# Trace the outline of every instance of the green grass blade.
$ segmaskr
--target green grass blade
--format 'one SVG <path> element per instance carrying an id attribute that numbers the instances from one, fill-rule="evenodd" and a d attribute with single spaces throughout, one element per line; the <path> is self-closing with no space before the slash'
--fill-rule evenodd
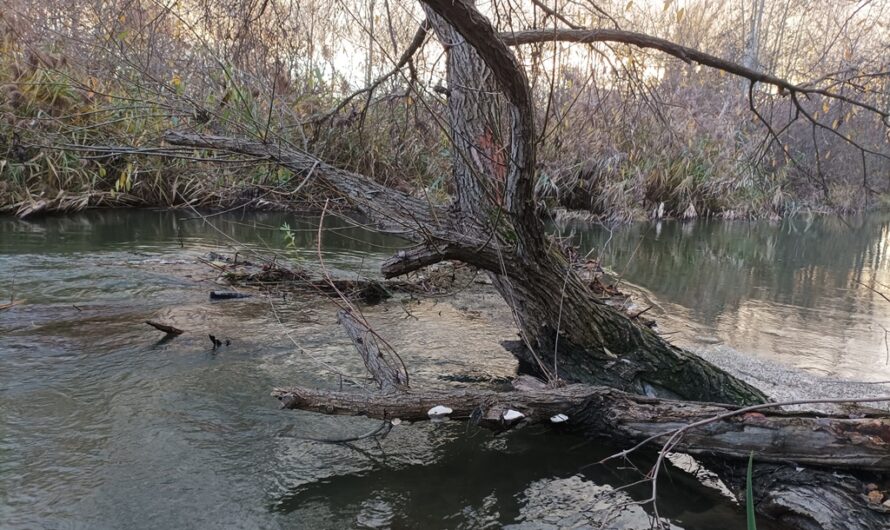
<path id="1" fill-rule="evenodd" d="M 753 469 L 753 450 L 750 455 L 747 469 L 746 482 L 746 503 L 747 525 L 747 530 L 756 530 L 756 524 L 754 506 L 752 481 Z"/>

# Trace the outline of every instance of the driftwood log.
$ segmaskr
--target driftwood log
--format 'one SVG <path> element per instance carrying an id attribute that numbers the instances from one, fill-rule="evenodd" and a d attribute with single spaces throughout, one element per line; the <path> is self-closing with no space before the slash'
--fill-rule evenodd
<path id="1" fill-rule="evenodd" d="M 696 455 L 719 455 L 727 458 L 746 459 L 753 451 L 759 462 L 788 463 L 890 472 L 890 416 L 852 419 L 848 417 L 767 409 L 730 416 L 734 408 L 713 404 L 666 400 L 635 395 L 604 387 L 574 384 L 552 389 L 501 392 L 475 389 L 406 391 L 368 394 L 300 388 L 276 389 L 274 395 L 281 400 L 283 407 L 337 415 L 357 415 L 380 419 L 410 421 L 425 421 L 431 419 L 427 411 L 437 406 L 449 407 L 453 412 L 448 415 L 451 419 L 472 420 L 482 426 L 497 429 L 509 428 L 514 424 L 504 418 L 510 409 L 524 415 L 519 421 L 527 423 L 551 423 L 551 418 L 561 414 L 569 418 L 564 423 L 576 426 L 588 435 L 635 443 L 654 437 L 653 444 L 663 443 L 676 430 L 717 417 L 725 417 L 688 431 L 673 450 Z"/>

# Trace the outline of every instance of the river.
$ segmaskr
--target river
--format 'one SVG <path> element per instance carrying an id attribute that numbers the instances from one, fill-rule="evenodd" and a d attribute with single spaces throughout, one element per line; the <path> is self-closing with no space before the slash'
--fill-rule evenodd
<path id="1" fill-rule="evenodd" d="M 649 528 L 649 514 L 631 501 L 647 498 L 645 487 L 614 491 L 638 478 L 633 470 L 586 466 L 617 449 L 533 426 L 497 436 L 454 422 L 397 426 L 382 443 L 329 444 L 311 439 L 355 436 L 376 428 L 374 421 L 279 410 L 269 390 L 291 384 L 326 387 L 368 385 L 361 362 L 335 321 L 336 306 L 327 299 L 307 295 L 210 302 L 208 292 L 219 287 L 214 270 L 196 261 L 210 251 L 273 249 L 285 259 L 317 265 L 319 251 L 333 274 L 371 274 L 401 242 L 328 217 L 320 249 L 316 242 L 318 220 L 277 213 L 225 214 L 202 221 L 182 212 L 115 210 L 29 220 L 0 218 L 0 305 L 14 297 L 22 303 L 0 313 L 0 528 L 589 528 Z M 821 376 L 873 381 L 890 378 L 884 328 L 890 328 L 890 302 L 857 281 L 890 296 L 889 217 L 874 215 L 858 220 L 798 218 L 777 223 L 711 222 L 645 224 L 613 229 L 579 224 L 558 229 L 600 260 L 679 343 L 705 351 L 730 350 Z M 497 297 L 484 291 L 455 298 L 391 301 L 365 309 L 367 316 L 405 358 L 415 385 L 487 384 L 513 375 L 516 364 L 498 343 L 515 335 Z M 677 529 L 745 528 L 744 515 L 724 496 L 675 470 L 659 489 L 661 514 Z M 167 341 L 144 320 L 166 320 L 187 331 Z M 232 340 L 230 345 L 212 349 L 208 333 Z M 285 239 L 282 224 L 291 226 L 293 239 Z"/>

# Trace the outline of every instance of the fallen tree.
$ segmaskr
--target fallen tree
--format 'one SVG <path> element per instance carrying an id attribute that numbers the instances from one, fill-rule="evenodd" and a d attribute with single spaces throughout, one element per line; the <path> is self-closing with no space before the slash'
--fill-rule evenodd
<path id="1" fill-rule="evenodd" d="M 542 387 L 504 392 L 476 389 L 403 391 L 372 394 L 302 388 L 277 389 L 272 393 L 286 408 L 338 415 L 364 416 L 383 420 L 428 421 L 434 407 L 445 407 L 451 411 L 440 415 L 454 419 L 467 420 L 491 429 L 506 429 L 518 423 L 571 423 L 589 435 L 629 442 L 664 441 L 677 430 L 688 430 L 672 450 L 695 455 L 718 455 L 745 460 L 753 451 L 759 462 L 786 463 L 848 469 L 865 469 L 882 472 L 890 471 L 890 417 L 885 415 L 860 418 L 804 412 L 787 412 L 772 404 L 737 409 L 723 405 L 649 398 L 600 386 L 572 384 L 555 388 Z M 804 401 L 783 404 L 788 405 L 814 403 Z M 512 421 L 510 411 L 519 412 Z"/>
<path id="2" fill-rule="evenodd" d="M 537 133 L 527 76 L 506 42 L 520 44 L 558 38 L 580 42 L 603 40 L 652 47 L 686 60 L 723 70 L 758 83 L 771 84 L 795 98 L 813 90 L 661 40 L 617 30 L 597 31 L 586 30 L 526 32 L 502 36 L 469 0 L 423 0 L 429 26 L 447 51 L 448 138 L 452 145 L 455 201 L 445 208 L 330 165 L 284 142 L 258 141 L 207 135 L 192 131 L 171 131 L 164 136 L 170 144 L 229 151 L 276 162 L 299 174 L 316 177 L 388 231 L 416 242 L 416 246 L 399 252 L 382 266 L 385 277 L 399 276 L 443 260 L 458 260 L 485 270 L 513 312 L 523 346 L 513 349 L 522 370 L 547 382 L 553 389 L 506 395 L 472 392 L 451 396 L 403 391 L 382 384 L 385 394 L 361 397 L 296 389 L 276 393 L 288 407 L 331 413 L 352 413 L 390 418 L 394 409 L 413 419 L 436 400 L 453 399 L 452 411 L 481 411 L 480 421 L 506 420 L 502 410 L 508 403 L 525 418 L 541 418 L 563 406 L 570 412 L 560 411 L 591 433 L 634 441 L 675 425 L 701 422 L 705 414 L 720 415 L 737 407 L 764 404 L 768 398 L 759 390 L 692 354 L 667 342 L 655 332 L 594 297 L 556 244 L 547 237 L 534 196 Z M 735 459 L 755 448 L 777 461 L 793 461 L 811 465 L 886 471 L 879 450 L 885 443 L 885 419 L 817 418 L 758 409 L 756 414 L 707 422 L 705 431 L 683 432 L 682 450 Z M 888 522 L 840 484 L 856 483 L 854 478 L 839 475 L 832 484 L 824 480 L 824 471 L 812 470 L 799 474 L 805 481 L 777 473 L 755 484 L 759 492 L 776 500 L 758 504 L 758 510 L 800 528 L 847 528 L 847 520 L 882 527 Z M 826 506 L 796 501 L 812 494 L 816 483 L 833 504 Z M 723 478 L 740 476 L 741 463 L 733 461 L 718 472 Z M 854 104 L 847 96 L 819 90 L 820 95 Z M 603 419 L 607 413 L 628 418 L 630 422 Z M 678 399 L 725 404 L 686 404 Z M 886 119 L 884 111 L 860 105 Z"/>
<path id="3" fill-rule="evenodd" d="M 882 473 L 890 472 L 890 416 L 880 411 L 848 415 L 784 411 L 781 406 L 830 402 L 830 400 L 812 400 L 741 407 L 710 403 L 668 400 L 627 393 L 608 387 L 578 384 L 553 387 L 528 376 L 516 378 L 511 392 L 479 389 L 413 389 L 408 386 L 407 368 L 379 345 L 372 330 L 352 312 L 340 310 L 339 319 L 380 391 L 373 394 L 311 388 L 279 388 L 271 394 L 281 402 L 282 408 L 336 415 L 361 416 L 383 420 L 389 425 L 411 422 L 447 419 L 467 421 L 498 432 L 533 423 L 549 424 L 629 447 L 606 460 L 629 458 L 636 450 L 661 448 L 650 478 L 654 493 L 659 468 L 667 451 L 692 454 L 711 468 L 742 499 L 746 480 L 738 465 L 726 464 L 725 459 L 743 461 L 755 453 L 758 465 L 753 484 L 758 497 L 757 510 L 793 528 L 884 528 L 890 521 L 890 508 L 867 499 L 868 488 L 861 479 L 824 468 Z M 853 400 L 864 403 L 890 400 L 885 397 Z"/>

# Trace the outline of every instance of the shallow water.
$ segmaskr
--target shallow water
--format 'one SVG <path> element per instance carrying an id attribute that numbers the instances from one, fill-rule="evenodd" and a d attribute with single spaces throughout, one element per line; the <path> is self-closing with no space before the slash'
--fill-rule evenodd
<path id="1" fill-rule="evenodd" d="M 278 410 L 270 388 L 295 384 L 334 388 L 367 386 L 364 368 L 335 321 L 336 307 L 328 300 L 307 295 L 210 302 L 207 291 L 220 288 L 212 269 L 195 261 L 210 250 L 233 250 L 250 259 L 252 247 L 278 248 L 284 259 L 318 263 L 317 220 L 278 214 L 223 215 L 205 223 L 178 212 L 109 211 L 29 221 L 0 218 L 0 305 L 13 293 L 23 303 L 0 313 L 0 528 L 569 528 L 608 521 L 611 528 L 649 528 L 649 514 L 635 505 L 614 506 L 648 496 L 645 488 L 607 494 L 637 478 L 633 470 L 583 467 L 615 450 L 533 427 L 498 436 L 457 423 L 400 425 L 379 445 L 362 441 L 350 447 L 307 440 L 353 436 L 375 429 L 377 422 Z M 851 278 L 890 284 L 885 248 L 887 221 L 872 217 L 854 231 L 819 220 L 808 224 L 702 223 L 623 228 L 613 234 L 602 256 L 605 264 L 625 273 L 668 330 L 678 330 L 678 340 L 696 344 L 724 341 L 737 348 L 823 373 L 875 378 L 887 376 L 882 339 L 890 302 L 850 284 Z M 449 301 L 393 301 L 363 310 L 403 356 L 416 385 L 454 385 L 454 379 L 484 381 L 513 375 L 515 364 L 497 342 L 514 334 L 504 320 Z M 675 469 L 660 488 L 660 513 L 681 529 L 744 528 L 744 516 L 726 499 Z M 339 274 L 371 273 L 401 242 L 328 218 L 321 251 L 327 268 Z M 163 320 L 187 331 L 167 342 L 143 320 Z M 608 232 L 587 228 L 576 232 L 586 247 L 602 250 Z M 287 248 L 280 226 L 286 221 L 294 230 L 294 248 Z M 231 345 L 214 351 L 206 335 L 231 338 Z"/>

